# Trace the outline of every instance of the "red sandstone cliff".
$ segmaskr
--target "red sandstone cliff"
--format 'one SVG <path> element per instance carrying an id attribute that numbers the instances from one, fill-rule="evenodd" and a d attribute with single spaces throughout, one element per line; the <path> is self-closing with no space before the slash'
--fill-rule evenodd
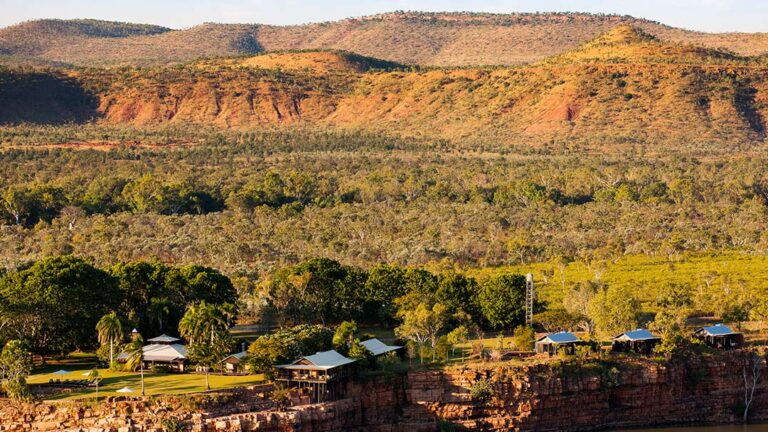
<path id="1" fill-rule="evenodd" d="M 95 407 L 43 404 L 14 407 L 4 403 L 0 409 L 0 430 L 110 430 L 114 431 L 163 430 L 162 419 L 174 419 L 194 431 L 285 431 L 310 432 L 324 431 L 411 432 L 438 430 L 440 422 L 452 424 L 458 430 L 585 431 L 607 428 L 701 422 L 739 422 L 743 411 L 743 353 L 726 353 L 721 355 L 665 364 L 648 361 L 587 363 L 583 365 L 555 363 L 525 366 L 506 364 L 490 367 L 479 365 L 461 370 L 411 372 L 404 376 L 374 378 L 358 382 L 349 388 L 349 398 L 330 403 L 297 407 L 281 412 L 269 410 L 269 405 L 254 392 L 238 391 L 227 397 L 224 406 L 198 411 L 178 401 L 142 401 L 105 403 Z M 762 376 L 757 387 L 750 420 L 768 420 L 768 384 Z M 490 379 L 495 389 L 494 397 L 483 403 L 471 400 L 470 391 L 472 384 L 479 379 Z"/>

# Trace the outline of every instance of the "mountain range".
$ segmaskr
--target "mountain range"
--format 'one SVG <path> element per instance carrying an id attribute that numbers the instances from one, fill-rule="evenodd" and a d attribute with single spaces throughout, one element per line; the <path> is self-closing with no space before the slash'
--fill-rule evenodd
<path id="1" fill-rule="evenodd" d="M 203 57 L 224 57 L 282 50 L 334 49 L 406 64 L 441 66 L 500 65 L 520 65 L 540 60 L 572 49 L 619 25 L 631 25 L 666 41 L 684 43 L 733 52 L 740 55 L 760 55 L 768 52 L 768 34 L 694 32 L 627 16 L 562 13 L 520 14 L 442 13 L 398 12 L 331 22 L 286 26 L 239 24 L 204 24 L 187 29 L 177 30 L 158 26 L 90 20 L 36 20 L 0 29 L 0 54 L 8 62 L 63 65 L 153 65 L 187 61 Z"/>
<path id="2" fill-rule="evenodd" d="M 642 20 L 640 26 L 620 24 L 573 48 L 545 56 L 556 44 L 527 55 L 525 66 L 439 67 L 409 65 L 403 50 L 421 46 L 401 39 L 387 60 L 339 50 L 271 51 L 249 55 L 203 58 L 170 64 L 118 67 L 0 68 L 0 123 L 92 123 L 146 127 L 195 124 L 242 131 L 295 127 L 353 130 L 431 139 L 444 139 L 474 147 L 582 148 L 623 152 L 631 148 L 650 152 L 674 149 L 727 151 L 758 146 L 765 142 L 768 113 L 768 64 L 765 57 L 710 46 L 728 39 L 710 39 L 707 44 L 662 39 L 653 32 L 666 31 L 670 35 L 694 35 Z M 342 25 L 355 29 L 393 24 L 438 26 L 438 33 L 457 26 L 521 28 L 545 21 L 551 26 L 558 20 L 581 29 L 631 19 L 607 16 L 542 16 L 436 15 L 397 15 L 325 24 L 329 29 Z M 179 32 L 153 26 L 112 25 L 82 20 L 73 29 L 68 22 L 52 21 L 49 29 L 79 40 L 119 43 L 217 30 L 229 35 L 234 26 L 205 26 Z M 45 42 L 64 44 L 41 36 L 11 54 L 46 59 Z M 262 46 L 252 39 L 219 39 L 214 43 L 231 47 Z M 450 57 L 458 64 L 477 57 L 477 51 L 454 49 Z M 72 61 L 74 52 L 63 50 L 53 61 Z M 207 53 L 184 46 L 190 55 Z M 318 31 L 323 25 L 300 26 Z M 520 55 L 519 51 L 508 49 L 509 56 Z M 742 35 L 759 40 L 763 35 Z M 749 50 L 760 53 L 756 45 Z M 459 24 L 446 19 L 453 16 Z"/>

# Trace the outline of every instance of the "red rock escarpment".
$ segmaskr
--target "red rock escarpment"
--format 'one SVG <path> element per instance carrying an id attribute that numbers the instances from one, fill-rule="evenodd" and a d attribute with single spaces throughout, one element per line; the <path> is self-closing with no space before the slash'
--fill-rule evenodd
<path id="1" fill-rule="evenodd" d="M 583 365 L 558 363 L 531 365 L 500 364 L 493 367 L 478 365 L 461 370 L 419 371 L 397 376 L 366 379 L 350 385 L 347 398 L 329 403 L 295 407 L 285 411 L 269 410 L 269 404 L 245 391 L 219 408 L 196 412 L 183 404 L 158 401 L 126 401 L 106 403 L 93 407 L 62 404 L 42 404 L 0 408 L 0 430 L 109 430 L 114 431 L 163 430 L 163 419 L 172 419 L 192 431 L 226 431 L 305 432 L 328 431 L 403 432 L 435 431 L 448 422 L 459 430 L 584 431 L 608 428 L 702 422 L 736 423 L 742 418 L 744 390 L 744 353 L 728 353 L 716 356 L 662 364 L 650 361 L 588 363 Z M 751 421 L 768 420 L 768 385 L 763 375 L 757 386 L 750 416 Z M 473 383 L 481 379 L 488 379 L 494 387 L 494 396 L 486 402 L 473 401 L 470 394 Z"/>

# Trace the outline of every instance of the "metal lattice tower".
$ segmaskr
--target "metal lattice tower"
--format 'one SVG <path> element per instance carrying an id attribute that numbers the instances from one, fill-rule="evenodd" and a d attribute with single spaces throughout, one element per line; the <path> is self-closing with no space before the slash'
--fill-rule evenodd
<path id="1" fill-rule="evenodd" d="M 526 287 L 525 310 L 525 322 L 527 326 L 531 326 L 533 321 L 533 310 L 535 298 L 535 293 L 533 275 L 531 272 L 526 275 Z"/>

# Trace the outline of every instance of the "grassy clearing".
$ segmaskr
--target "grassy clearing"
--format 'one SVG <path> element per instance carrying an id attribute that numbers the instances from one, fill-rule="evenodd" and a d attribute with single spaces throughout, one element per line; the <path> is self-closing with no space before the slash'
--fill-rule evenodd
<path id="1" fill-rule="evenodd" d="M 52 380 L 78 380 L 87 378 L 82 374 L 89 372 L 95 365 L 95 357 L 88 355 L 76 354 L 66 359 L 50 361 L 44 366 L 36 367 L 28 380 L 28 384 L 44 384 Z M 190 373 L 180 374 L 161 374 L 145 372 L 145 391 L 147 395 L 164 395 L 200 392 L 205 390 L 205 376 L 201 374 Z M 141 387 L 140 372 L 116 372 L 105 369 L 98 369 L 102 379 L 99 389 L 99 396 L 116 396 L 121 394 L 115 391 L 127 386 L 136 391 L 127 396 L 139 396 Z M 228 376 L 211 374 L 210 379 L 211 389 L 219 389 L 258 384 L 264 381 L 264 375 Z M 89 388 L 68 393 L 47 396 L 45 400 L 64 400 L 83 399 L 95 397 L 95 388 Z M 70 372 L 66 375 L 54 375 L 60 368 Z"/>
<path id="2" fill-rule="evenodd" d="M 609 285 L 627 286 L 633 289 L 638 297 L 646 304 L 654 299 L 661 288 L 669 283 L 678 283 L 688 286 L 694 291 L 705 290 L 713 294 L 728 292 L 739 289 L 759 290 L 768 285 L 768 274 L 764 270 L 768 264 L 768 257 L 737 252 L 722 252 L 724 253 L 682 255 L 673 261 L 664 256 L 651 257 L 644 255 L 624 256 L 614 262 L 609 261 L 592 265 L 593 271 L 584 263 L 580 261 L 571 262 L 564 271 L 565 285 L 559 268 L 551 263 L 544 263 L 475 270 L 469 272 L 475 275 L 481 275 L 502 271 L 511 271 L 525 274 L 532 271 L 537 282 L 539 298 L 547 302 L 550 308 L 560 307 L 564 293 L 563 286 L 567 289 L 577 282 L 583 282 L 595 279 L 596 268 L 602 272 L 601 280 Z"/>

